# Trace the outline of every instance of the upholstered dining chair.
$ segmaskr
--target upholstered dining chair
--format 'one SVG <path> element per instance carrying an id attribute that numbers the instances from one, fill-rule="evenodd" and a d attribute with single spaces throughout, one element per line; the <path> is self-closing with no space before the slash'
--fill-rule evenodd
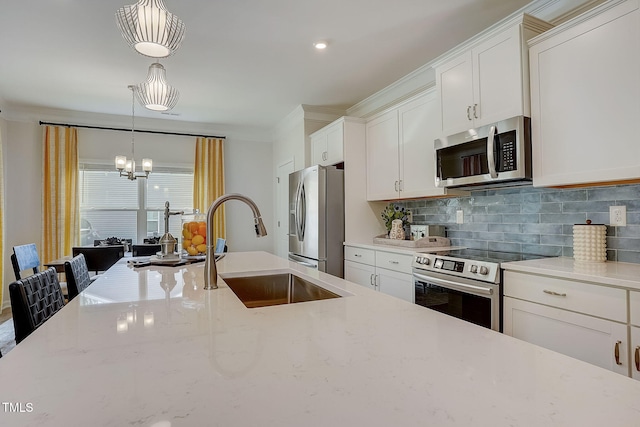
<path id="1" fill-rule="evenodd" d="M 19 245 L 13 247 L 13 253 L 11 256 L 11 260 L 16 280 L 22 279 L 21 272 L 27 270 L 31 270 L 35 273 L 39 272 L 40 261 L 37 249 L 35 244 L 31 243 L 32 244 Z"/>
<path id="2" fill-rule="evenodd" d="M 114 245 L 110 246 L 81 246 L 72 248 L 72 253 L 73 257 L 83 253 L 89 271 L 98 274 L 98 272 L 107 270 L 120 259 L 124 257 L 125 250 L 124 245 Z"/>
<path id="3" fill-rule="evenodd" d="M 68 300 L 69 302 L 90 285 L 93 281 L 91 277 L 83 254 L 78 254 L 69 261 L 65 261 L 64 265 L 67 282 Z"/>
<path id="4" fill-rule="evenodd" d="M 17 344 L 22 341 L 64 306 L 64 300 L 55 268 L 50 268 L 9 284 L 9 290 L 15 334 Z"/>

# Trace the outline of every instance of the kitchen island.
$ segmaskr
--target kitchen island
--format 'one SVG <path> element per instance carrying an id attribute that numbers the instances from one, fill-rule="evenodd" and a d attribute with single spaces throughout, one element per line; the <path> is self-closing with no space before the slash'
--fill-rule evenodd
<path id="1" fill-rule="evenodd" d="M 203 291 L 203 263 L 180 267 L 129 267 L 123 259 L 0 361 L 0 425 L 13 426 L 306 426 L 604 426 L 628 426 L 640 424 L 640 383 L 609 371 L 351 283 L 262 252 L 228 253 L 217 265 L 221 278 L 253 272 L 288 271 L 335 292 L 339 298 L 259 308 L 246 308 L 222 279 L 217 290 Z"/>

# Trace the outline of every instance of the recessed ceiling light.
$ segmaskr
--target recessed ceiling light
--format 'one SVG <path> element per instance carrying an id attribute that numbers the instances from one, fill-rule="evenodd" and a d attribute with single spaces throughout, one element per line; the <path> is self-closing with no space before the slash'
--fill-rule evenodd
<path id="1" fill-rule="evenodd" d="M 321 50 L 325 49 L 327 46 L 327 42 L 325 41 L 318 41 L 313 44 L 316 49 Z"/>

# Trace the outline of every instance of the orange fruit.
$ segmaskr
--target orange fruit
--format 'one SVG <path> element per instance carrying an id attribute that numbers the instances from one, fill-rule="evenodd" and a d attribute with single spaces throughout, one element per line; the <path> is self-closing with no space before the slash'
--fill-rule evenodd
<path id="1" fill-rule="evenodd" d="M 205 244 L 199 244 L 201 245 L 197 245 L 196 248 L 199 253 L 205 253 L 207 249 L 207 245 Z"/>
<path id="2" fill-rule="evenodd" d="M 197 255 L 198 253 L 197 249 L 193 246 L 190 246 L 187 248 L 186 249 L 189 255 Z"/>
<path id="3" fill-rule="evenodd" d="M 191 240 L 185 239 L 184 239 L 182 243 L 182 247 L 185 249 L 189 247 L 190 245 L 191 247 Z"/>
<path id="4" fill-rule="evenodd" d="M 203 236 L 199 235 L 194 235 L 191 241 L 191 243 L 195 246 L 197 246 L 203 244 L 205 240 Z"/>
<path id="5" fill-rule="evenodd" d="M 198 225 L 198 234 L 202 236 L 206 236 L 206 223 L 200 222 Z"/>
<path id="6" fill-rule="evenodd" d="M 193 222 L 189 222 L 189 231 L 192 233 L 196 234 L 198 231 L 198 223 L 194 221 Z"/>
<path id="7" fill-rule="evenodd" d="M 185 228 L 182 232 L 184 239 L 189 239 L 189 241 L 192 237 L 192 233 L 186 229 Z"/>

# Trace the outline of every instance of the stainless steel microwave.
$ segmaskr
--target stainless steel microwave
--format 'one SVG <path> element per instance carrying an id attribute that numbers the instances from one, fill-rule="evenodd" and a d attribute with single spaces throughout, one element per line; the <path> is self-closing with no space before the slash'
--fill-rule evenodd
<path id="1" fill-rule="evenodd" d="M 517 116 L 512 118 L 473 129 L 447 137 L 435 140 L 436 172 L 436 186 L 447 188 L 459 188 L 463 187 L 480 188 L 522 185 L 531 183 L 532 176 L 531 157 L 531 131 L 530 118 L 522 116 Z"/>

